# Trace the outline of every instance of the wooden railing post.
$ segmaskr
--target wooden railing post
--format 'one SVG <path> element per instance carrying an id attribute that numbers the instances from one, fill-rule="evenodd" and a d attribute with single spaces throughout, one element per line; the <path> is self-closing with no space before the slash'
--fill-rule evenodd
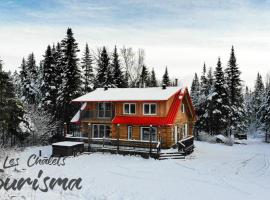
<path id="1" fill-rule="evenodd" d="M 150 147 L 149 151 L 150 157 L 152 154 L 152 125 L 150 125 L 150 139 L 149 143 Z"/>
<path id="2" fill-rule="evenodd" d="M 117 124 L 117 153 L 119 150 L 119 145 L 120 131 L 120 124 Z"/>
<path id="3" fill-rule="evenodd" d="M 88 137 L 88 150 L 90 153 L 91 147 L 90 142 L 91 144 L 92 134 L 91 123 L 88 123 L 89 128 Z"/>

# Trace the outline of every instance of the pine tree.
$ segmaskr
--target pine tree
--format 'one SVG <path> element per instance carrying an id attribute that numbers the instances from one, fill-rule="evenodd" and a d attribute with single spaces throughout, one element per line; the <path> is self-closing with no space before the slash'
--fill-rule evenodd
<path id="1" fill-rule="evenodd" d="M 23 120 L 23 118 L 24 110 L 21 102 L 16 98 L 15 93 L 14 85 L 12 84 L 12 80 L 9 74 L 9 73 L 4 72 L 2 68 L 2 63 L 0 60 L 0 114 L 1 112 L 0 119 L 0 131 L 2 140 L 2 144 L 5 145 L 8 143 L 7 139 L 10 139 L 10 143 L 12 147 L 15 143 L 16 138 L 21 138 L 23 139 L 21 134 L 19 130 L 19 125 Z"/>
<path id="2" fill-rule="evenodd" d="M 115 87 L 121 88 L 125 88 L 127 87 L 127 83 L 126 81 L 120 65 L 119 56 L 117 51 L 117 47 L 115 45 L 114 51 L 112 57 L 112 59 L 111 68 L 113 72 L 113 80 Z"/>
<path id="3" fill-rule="evenodd" d="M 228 127 L 228 120 L 230 111 L 229 102 L 229 98 L 227 92 L 227 86 L 225 82 L 224 74 L 222 68 L 220 58 L 218 60 L 217 66 L 214 73 L 215 79 L 212 96 L 212 102 L 211 100 L 212 106 L 212 122 L 211 126 L 214 134 L 218 134 L 225 133 Z"/>
<path id="4" fill-rule="evenodd" d="M 148 87 L 150 85 L 150 81 L 149 72 L 146 66 L 144 65 L 143 64 L 141 73 L 140 78 L 140 87 Z"/>
<path id="5" fill-rule="evenodd" d="M 84 55 L 83 54 L 81 65 L 83 72 L 83 93 L 87 93 L 92 91 L 93 89 L 94 78 L 93 69 L 93 61 L 91 56 L 90 53 L 89 48 L 87 43 L 86 45 Z"/>
<path id="6" fill-rule="evenodd" d="M 265 95 L 264 99 L 262 103 L 262 105 L 259 111 L 261 113 L 260 116 L 260 121 L 262 125 L 262 128 L 266 131 L 264 132 L 269 133 L 270 129 L 270 89 L 267 88 L 267 91 Z"/>
<path id="7" fill-rule="evenodd" d="M 148 86 L 153 87 L 157 87 L 158 83 L 157 85 L 156 75 L 155 74 L 154 67 L 151 72 L 150 81 L 150 85 Z"/>
<path id="8" fill-rule="evenodd" d="M 195 126 L 198 131 L 208 131 L 207 128 L 207 121 L 206 117 L 208 117 L 208 111 L 206 110 L 207 102 L 207 97 L 210 91 L 209 92 L 208 81 L 206 75 L 206 66 L 204 62 L 202 74 L 200 80 L 200 88 L 199 95 L 197 103 L 197 113 L 198 119 Z"/>
<path id="9" fill-rule="evenodd" d="M 254 123 L 255 129 L 256 131 L 260 126 L 260 115 L 259 110 L 262 104 L 264 92 L 265 90 L 264 85 L 262 79 L 262 77 L 258 72 L 256 82 L 255 81 L 255 86 L 252 99 L 252 120 L 253 122 L 251 123 Z"/>
<path id="10" fill-rule="evenodd" d="M 167 66 L 166 65 L 164 76 L 163 74 L 162 84 L 168 86 L 172 85 L 171 84 L 169 77 L 168 72 Z"/>
<path id="11" fill-rule="evenodd" d="M 55 70 L 54 59 L 52 53 L 52 51 L 50 45 L 49 45 L 45 53 L 43 63 L 41 90 L 42 97 L 41 101 L 42 107 L 46 109 L 49 113 L 54 114 L 56 108 L 57 88 L 56 82 L 56 77 L 57 75 Z"/>
<path id="12" fill-rule="evenodd" d="M 95 83 L 95 88 L 102 87 L 114 87 L 112 70 L 110 68 L 110 59 L 108 55 L 107 51 L 105 47 L 104 46 L 101 53 L 100 53 L 97 65 L 97 73 Z"/>
<path id="13" fill-rule="evenodd" d="M 21 67 L 21 74 L 22 88 L 23 86 L 22 93 L 22 99 L 29 104 L 34 105 L 38 104 L 37 100 L 39 91 L 38 84 L 38 75 L 36 63 L 33 52 L 28 57 L 27 61 L 26 61 L 23 59 Z"/>
<path id="14" fill-rule="evenodd" d="M 234 47 L 232 47 L 230 57 L 228 64 L 228 66 L 225 71 L 226 75 L 226 79 L 228 87 L 228 92 L 230 103 L 231 110 L 230 117 L 230 134 L 233 133 L 242 133 L 244 132 L 246 127 L 245 126 L 244 120 L 245 116 L 243 102 L 242 86 L 240 76 L 241 73 L 236 63 L 236 59 L 234 51 Z"/>
<path id="15" fill-rule="evenodd" d="M 62 61 L 63 65 L 62 80 L 61 89 L 59 90 L 58 99 L 58 104 L 60 104 L 62 117 L 61 117 L 63 121 L 67 123 L 67 125 L 68 125 L 72 116 L 76 110 L 77 109 L 75 105 L 70 104 L 71 100 L 81 95 L 81 73 L 78 64 L 79 59 L 77 58 L 78 46 L 72 32 L 71 28 L 68 28 L 66 38 L 63 39 L 61 43 L 62 55 Z"/>
<path id="16" fill-rule="evenodd" d="M 194 78 L 192 82 L 190 95 L 192 99 L 193 104 L 195 108 L 196 111 L 198 108 L 198 101 L 200 93 L 200 84 L 197 73 L 195 73 Z"/>

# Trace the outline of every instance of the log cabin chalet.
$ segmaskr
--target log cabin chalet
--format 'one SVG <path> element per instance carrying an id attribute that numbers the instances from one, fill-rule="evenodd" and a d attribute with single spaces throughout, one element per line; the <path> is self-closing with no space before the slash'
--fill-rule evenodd
<path id="1" fill-rule="evenodd" d="M 93 139 L 103 138 L 114 139 L 129 141 L 134 141 L 147 142 L 150 140 L 154 142 L 160 141 L 161 148 L 170 148 L 178 142 L 193 135 L 193 127 L 196 120 L 196 117 L 190 96 L 187 88 L 171 87 L 164 87 L 142 88 L 99 88 L 89 93 L 75 99 L 71 102 L 81 104 L 81 108 L 72 119 L 71 122 L 79 127 L 79 132 L 81 137 L 85 137 Z"/>

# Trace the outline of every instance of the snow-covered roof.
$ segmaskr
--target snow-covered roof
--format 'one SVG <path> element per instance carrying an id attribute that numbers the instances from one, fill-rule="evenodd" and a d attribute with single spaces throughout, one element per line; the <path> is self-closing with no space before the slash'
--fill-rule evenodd
<path id="1" fill-rule="evenodd" d="M 75 99 L 71 101 L 74 102 L 81 102 L 100 101 L 153 101 L 166 100 L 168 99 L 182 88 L 178 87 L 167 87 L 166 89 L 162 89 L 162 87 L 151 87 L 149 88 L 109 88 L 106 90 L 103 88 L 98 88 L 95 90 L 89 93 Z"/>

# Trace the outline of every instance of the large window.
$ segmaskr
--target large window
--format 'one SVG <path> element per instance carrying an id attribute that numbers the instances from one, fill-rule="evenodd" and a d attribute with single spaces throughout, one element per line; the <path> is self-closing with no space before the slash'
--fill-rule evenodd
<path id="1" fill-rule="evenodd" d="M 112 105 L 111 103 L 101 102 L 99 103 L 98 104 L 98 117 L 101 118 L 108 118 L 112 117 Z"/>
<path id="2" fill-rule="evenodd" d="M 93 129 L 92 127 L 93 135 L 91 135 L 95 138 L 104 138 L 102 137 L 109 138 L 110 136 L 110 127 L 109 125 L 101 124 L 93 124 Z"/>
<path id="3" fill-rule="evenodd" d="M 125 103 L 124 106 L 124 114 L 135 114 L 136 110 L 136 104 L 134 103 Z"/>
<path id="4" fill-rule="evenodd" d="M 143 104 L 143 111 L 144 115 L 156 115 L 157 113 L 157 104 L 155 103 L 147 103 Z"/>
<path id="5" fill-rule="evenodd" d="M 150 132 L 151 128 L 149 127 L 141 127 L 141 140 L 148 141 L 150 141 Z M 151 130 L 152 136 L 152 141 L 157 141 L 157 129 L 156 127 L 152 127 L 152 132 Z"/>

